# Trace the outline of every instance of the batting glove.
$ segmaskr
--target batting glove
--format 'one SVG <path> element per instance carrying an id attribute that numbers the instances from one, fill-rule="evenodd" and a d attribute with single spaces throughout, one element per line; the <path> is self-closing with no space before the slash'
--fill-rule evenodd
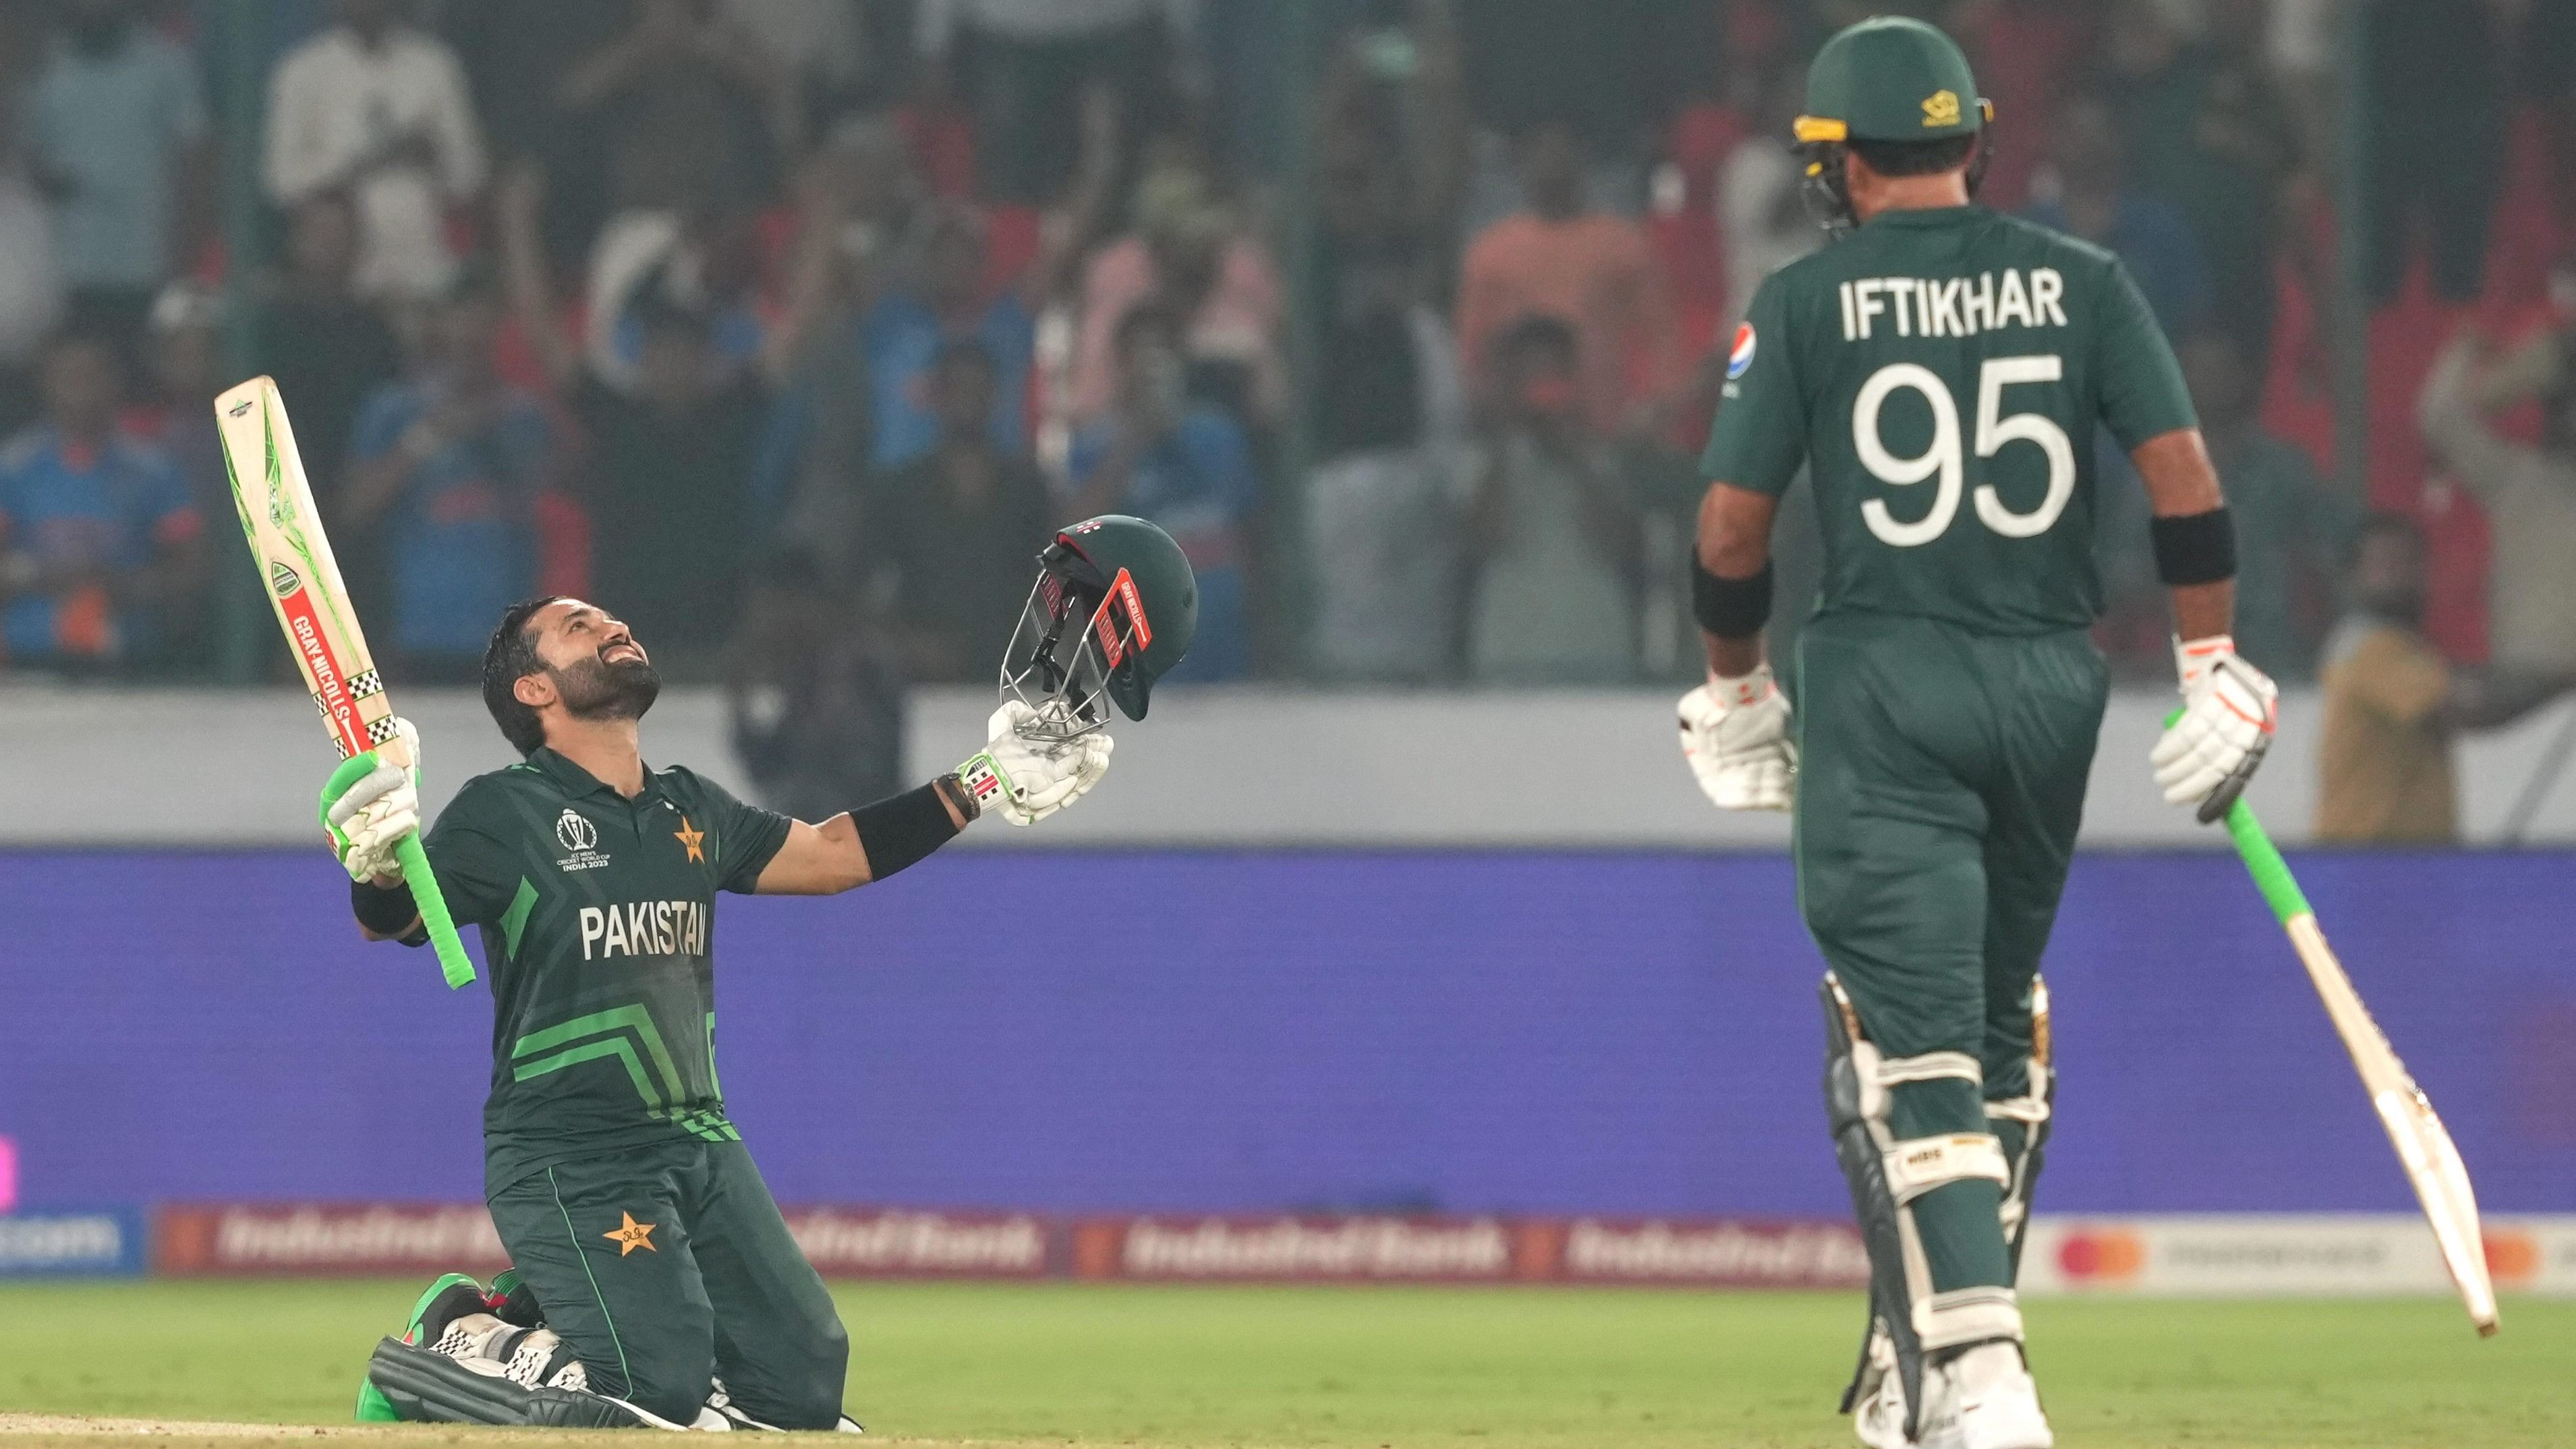
<path id="1" fill-rule="evenodd" d="M 1786 811 L 1793 805 L 1798 752 L 1790 734 L 1791 710 L 1766 663 L 1741 678 L 1712 678 L 1679 701 L 1679 728 L 1682 751 L 1701 788 L 1719 809 Z"/>
<path id="2" fill-rule="evenodd" d="M 1096 730 L 1068 739 L 1031 732 L 1039 713 L 1025 701 L 1006 700 L 988 721 L 991 734 L 986 750 L 959 767 L 960 778 L 982 808 L 996 809 L 1014 825 L 1031 825 L 1070 805 L 1097 784 L 1108 767 L 1114 743 L 1105 731 Z"/>
<path id="3" fill-rule="evenodd" d="M 2236 654 L 2231 636 L 2214 636 L 2189 642 L 2176 641 L 2176 660 L 2185 704 L 2150 752 L 2155 778 L 2168 804 L 2197 806 L 2197 819 L 2204 824 L 2222 817 L 2242 793 L 2276 737 L 2278 688 L 2272 680 Z"/>
<path id="4" fill-rule="evenodd" d="M 395 739 L 343 765 L 325 788 L 321 800 L 322 821 L 339 859 L 354 881 L 385 880 L 401 873 L 394 854 L 400 841 L 419 829 L 418 766 L 421 752 L 418 732 L 408 720 L 392 720 Z"/>

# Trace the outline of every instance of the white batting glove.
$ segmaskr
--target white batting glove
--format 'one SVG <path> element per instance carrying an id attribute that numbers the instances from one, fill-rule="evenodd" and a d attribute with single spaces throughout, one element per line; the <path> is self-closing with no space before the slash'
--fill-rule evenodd
<path id="1" fill-rule="evenodd" d="M 2278 688 L 2272 680 L 2236 654 L 2232 637 L 2221 635 L 2174 645 L 2185 705 L 2154 746 L 2149 758 L 2167 803 L 2197 806 L 2197 819 L 2205 824 L 2225 815 L 2251 779 L 2276 735 Z"/>
<path id="2" fill-rule="evenodd" d="M 996 809 L 1014 825 L 1029 826 L 1067 807 L 1096 785 L 1108 767 L 1114 743 L 1106 731 L 1094 730 L 1070 740 L 1032 735 L 1027 730 L 1039 718 L 1036 709 L 1017 699 L 1005 701 L 989 720 L 991 736 L 985 751 L 960 766 L 959 777 L 983 808 Z"/>
<path id="3" fill-rule="evenodd" d="M 1777 687 L 1767 663 L 1741 678 L 1716 678 L 1685 695 L 1678 706 L 1681 749 L 1701 788 L 1719 809 L 1784 811 L 1792 808 L 1798 753 L 1790 732 L 1791 708 Z"/>
<path id="4" fill-rule="evenodd" d="M 395 852 L 401 840 L 419 829 L 418 767 L 421 753 L 418 733 L 408 720 L 394 719 L 395 738 L 372 752 L 378 765 L 326 803 L 323 817 L 337 855 L 354 881 L 368 881 L 400 875 Z"/>

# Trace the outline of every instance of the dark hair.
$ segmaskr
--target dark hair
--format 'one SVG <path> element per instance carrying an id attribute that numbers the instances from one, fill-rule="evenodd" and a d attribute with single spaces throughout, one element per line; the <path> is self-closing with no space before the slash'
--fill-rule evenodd
<path id="1" fill-rule="evenodd" d="M 1972 134 L 1926 140 L 1892 141 L 1853 138 L 1845 144 L 1875 172 L 1884 177 L 1904 177 L 1934 175 L 1961 168 L 1969 163 L 1978 139 Z"/>
<path id="2" fill-rule="evenodd" d="M 1157 303 L 1146 302 L 1133 305 L 1119 320 L 1113 334 L 1113 351 L 1122 356 L 1134 345 L 1138 334 L 1148 329 L 1158 330 L 1177 343 L 1185 339 L 1186 329 L 1178 312 Z"/>
<path id="3" fill-rule="evenodd" d="M 1567 321 L 1554 315 L 1539 313 L 1520 317 L 1506 326 L 1492 343 L 1492 355 L 1498 359 L 1512 358 L 1531 352 L 1546 352 L 1560 357 L 1570 364 L 1580 361 L 1580 342 L 1577 332 Z"/>
<path id="4" fill-rule="evenodd" d="M 486 708 L 507 740 L 525 757 L 544 744 L 543 728 L 535 710 L 515 697 L 516 681 L 543 668 L 528 622 L 541 609 L 568 596 L 544 596 L 515 603 L 505 611 L 488 644 L 482 660 L 481 687 Z"/>

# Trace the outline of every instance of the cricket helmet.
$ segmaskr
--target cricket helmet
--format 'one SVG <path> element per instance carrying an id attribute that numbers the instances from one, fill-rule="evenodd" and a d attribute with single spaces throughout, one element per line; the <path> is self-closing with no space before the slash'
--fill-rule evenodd
<path id="1" fill-rule="evenodd" d="M 1001 688 L 1005 698 L 1017 698 L 1036 708 L 1042 725 L 1069 738 L 1106 724 L 1105 700 L 1133 719 L 1144 719 L 1153 684 L 1184 657 L 1194 638 L 1199 604 L 1195 576 L 1180 547 L 1161 528 L 1140 518 L 1113 514 L 1090 518 L 1063 529 L 1037 558 L 1040 570 L 1002 663 Z"/>
<path id="2" fill-rule="evenodd" d="M 1940 28 L 1906 17 L 1877 17 L 1849 26 L 1827 41 L 1809 67 L 1805 113 L 1796 118 L 1793 130 L 1806 164 L 1806 192 L 1811 207 L 1828 230 L 1841 233 L 1855 225 L 1842 159 L 1852 141 L 1898 143 L 1978 137 L 1968 176 L 1972 196 L 1985 170 L 1993 106 L 1980 96 L 1965 52 Z"/>

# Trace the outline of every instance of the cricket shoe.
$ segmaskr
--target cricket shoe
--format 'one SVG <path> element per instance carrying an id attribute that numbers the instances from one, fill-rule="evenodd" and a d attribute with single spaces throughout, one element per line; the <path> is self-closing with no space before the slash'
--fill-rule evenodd
<path id="1" fill-rule="evenodd" d="M 1968 1349 L 1926 1373 L 1926 1403 L 1919 1436 L 1920 1449 L 2053 1449 L 2054 1439 L 2019 1344 L 1997 1340 Z"/>
<path id="2" fill-rule="evenodd" d="M 484 1288 L 468 1274 L 450 1272 L 439 1277 L 416 1300 L 400 1341 L 425 1348 L 437 1343 L 454 1321 L 469 1314 L 492 1312 L 492 1303 Z M 358 1422 L 397 1422 L 399 1418 L 391 1404 L 373 1383 L 363 1378 L 354 1410 Z"/>
<path id="3" fill-rule="evenodd" d="M 493 1279 L 486 1292 L 486 1310 L 513 1327 L 532 1328 L 545 1326 L 543 1312 L 532 1291 L 524 1284 L 519 1270 L 514 1267 L 505 1269 Z"/>

